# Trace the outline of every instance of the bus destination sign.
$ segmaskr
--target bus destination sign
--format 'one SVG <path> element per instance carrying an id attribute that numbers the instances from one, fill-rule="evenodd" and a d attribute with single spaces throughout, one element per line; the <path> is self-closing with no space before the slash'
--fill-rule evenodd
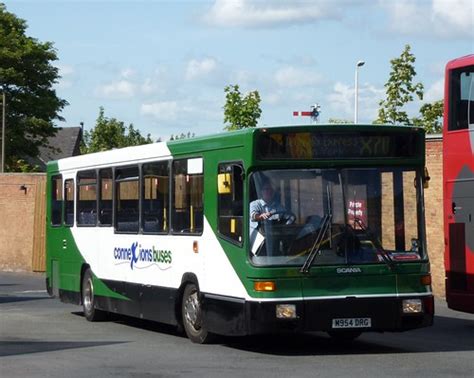
<path id="1" fill-rule="evenodd" d="M 258 158 L 264 160 L 274 159 L 291 160 L 330 159 L 377 158 L 407 158 L 419 156 L 420 147 L 420 134 L 413 132 L 395 134 L 374 132 L 332 132 L 316 131 L 314 132 L 280 133 L 267 132 L 259 135 L 257 154 Z"/>

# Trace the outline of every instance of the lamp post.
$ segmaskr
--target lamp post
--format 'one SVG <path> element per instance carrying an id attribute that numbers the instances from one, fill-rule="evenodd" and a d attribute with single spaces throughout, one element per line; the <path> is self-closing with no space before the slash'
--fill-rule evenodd
<path id="1" fill-rule="evenodd" d="M 359 60 L 356 65 L 355 74 L 355 99 L 354 118 L 354 123 L 357 124 L 358 122 L 358 75 L 359 67 L 362 67 L 365 63 L 365 61 L 363 61 Z"/>

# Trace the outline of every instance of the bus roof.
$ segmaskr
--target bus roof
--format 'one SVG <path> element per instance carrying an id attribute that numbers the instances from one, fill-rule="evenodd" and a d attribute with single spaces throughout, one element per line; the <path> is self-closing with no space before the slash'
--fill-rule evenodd
<path id="1" fill-rule="evenodd" d="M 251 145 L 254 134 L 265 132 L 282 132 L 329 131 L 341 131 L 341 127 L 348 131 L 366 131 L 373 130 L 385 131 L 417 130 L 424 133 L 423 129 L 408 126 L 353 124 L 319 124 L 315 125 L 302 125 L 280 126 L 249 128 L 203 136 L 129 147 L 87 154 L 48 162 L 48 171 L 55 171 L 59 165 L 61 170 L 78 169 L 87 167 L 92 168 L 98 168 L 113 165 L 119 165 L 134 162 L 142 162 L 150 160 L 167 159 L 175 156 L 247 145 Z"/>

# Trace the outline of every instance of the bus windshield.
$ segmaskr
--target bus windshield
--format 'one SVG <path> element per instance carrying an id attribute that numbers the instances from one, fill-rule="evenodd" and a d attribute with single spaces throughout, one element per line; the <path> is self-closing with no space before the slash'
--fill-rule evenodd
<path id="1" fill-rule="evenodd" d="M 310 253 L 315 255 L 311 265 L 365 264 L 410 261 L 418 261 L 426 258 L 423 249 L 420 224 L 421 214 L 421 176 L 414 168 L 387 167 L 377 168 L 338 169 L 306 169 L 268 170 L 255 172 L 250 177 L 250 236 L 250 259 L 254 265 L 304 265 Z"/>

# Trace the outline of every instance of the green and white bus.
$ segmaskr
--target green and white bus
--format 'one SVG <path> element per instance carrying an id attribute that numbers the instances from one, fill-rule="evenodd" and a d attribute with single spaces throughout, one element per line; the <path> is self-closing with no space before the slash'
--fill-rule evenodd
<path id="1" fill-rule="evenodd" d="M 400 126 L 320 125 L 248 129 L 211 136 L 131 147 L 59 160 L 48 164 L 47 207 L 47 291 L 65 302 L 82 304 L 87 320 L 96 321 L 108 313 L 116 313 L 181 326 L 193 342 L 204 343 L 213 335 L 246 335 L 287 331 L 325 331 L 334 337 L 351 339 L 366 331 L 403 331 L 432 325 L 434 312 L 430 268 L 426 247 L 423 189 L 426 182 L 424 133 L 421 129 Z M 250 204 L 261 196 L 263 183 L 272 183 L 274 198 L 290 217 L 277 213 L 251 228 Z"/>

